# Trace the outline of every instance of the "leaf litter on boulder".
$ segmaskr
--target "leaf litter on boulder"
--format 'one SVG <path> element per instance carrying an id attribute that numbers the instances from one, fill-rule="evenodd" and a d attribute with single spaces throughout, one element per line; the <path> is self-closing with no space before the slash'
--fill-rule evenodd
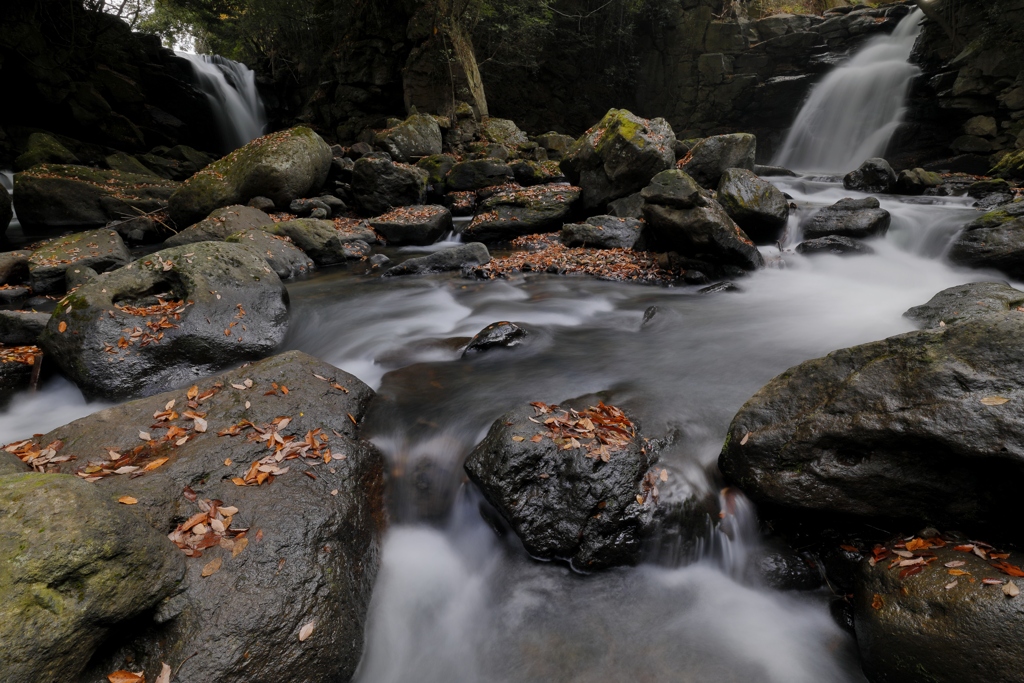
<path id="1" fill-rule="evenodd" d="M 565 410 L 556 405 L 550 405 L 539 402 L 530 402 L 535 410 L 535 416 L 548 415 L 542 421 L 532 420 L 547 427 L 547 432 L 538 434 L 542 438 L 548 437 L 563 450 L 584 448 L 586 457 L 608 462 L 613 452 L 625 448 L 636 435 L 635 426 L 619 408 L 602 403 L 579 411 L 571 409 Z M 538 441 L 535 435 L 531 441 Z"/>
<path id="2" fill-rule="evenodd" d="M 221 500 L 201 499 L 196 498 L 195 502 L 199 511 L 177 526 L 167 537 L 187 556 L 197 558 L 202 556 L 202 550 L 215 546 L 231 551 L 234 558 L 249 544 L 246 535 L 248 528 L 237 528 L 232 526 L 232 521 L 239 511 L 236 507 L 224 505 Z M 220 569 L 222 560 L 218 558 L 205 566 L 202 573 L 204 577 L 211 575 Z M 186 493 L 185 498 L 191 498 Z"/>
<path id="3" fill-rule="evenodd" d="M 237 436 L 249 430 L 247 441 L 266 444 L 271 454 L 252 462 L 243 476 L 232 478 L 233 483 L 240 486 L 268 484 L 272 482 L 274 477 L 287 473 L 290 467 L 281 465 L 285 460 L 306 459 L 321 461 L 328 464 L 332 458 L 331 449 L 327 446 L 329 437 L 321 428 L 308 431 L 304 438 L 300 439 L 297 435 L 283 434 L 282 430 L 286 429 L 291 422 L 291 417 L 281 416 L 268 423 L 258 425 L 248 420 L 244 420 L 218 432 L 218 436 Z"/>

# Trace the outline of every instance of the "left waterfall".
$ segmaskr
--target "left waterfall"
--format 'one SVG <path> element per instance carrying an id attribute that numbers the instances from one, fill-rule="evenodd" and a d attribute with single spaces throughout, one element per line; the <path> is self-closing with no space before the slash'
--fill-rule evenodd
<path id="1" fill-rule="evenodd" d="M 177 52 L 178 56 L 188 60 L 192 66 L 196 85 L 209 99 L 216 118 L 223 152 L 227 153 L 262 135 L 266 125 L 266 116 L 263 103 L 256 88 L 254 72 L 242 64 L 216 55 L 211 56 Z"/>

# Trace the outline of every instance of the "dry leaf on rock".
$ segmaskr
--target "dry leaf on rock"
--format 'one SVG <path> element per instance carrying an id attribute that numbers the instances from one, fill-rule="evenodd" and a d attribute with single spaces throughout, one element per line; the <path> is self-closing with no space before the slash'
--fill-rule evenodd
<path id="1" fill-rule="evenodd" d="M 314 631 L 315 627 L 315 622 L 310 622 L 301 627 L 299 634 L 299 639 L 301 643 L 310 637 Z"/>
<path id="2" fill-rule="evenodd" d="M 171 667 L 166 663 L 162 663 L 161 667 L 161 671 L 156 680 L 155 683 L 170 683 L 170 680 L 172 672 Z"/>
<path id="3" fill-rule="evenodd" d="M 201 577 L 207 577 L 212 575 L 220 570 L 223 562 L 222 558 L 218 557 L 206 564 L 201 571 Z"/>
<path id="4" fill-rule="evenodd" d="M 983 397 L 980 402 L 984 405 L 989 406 L 994 406 L 1001 405 L 1006 403 L 1010 400 L 1004 397 L 998 396 Z"/>
<path id="5" fill-rule="evenodd" d="M 143 672 L 135 673 L 125 670 L 118 670 L 108 675 L 107 678 L 110 683 L 145 683 L 145 676 Z"/>
<path id="6" fill-rule="evenodd" d="M 138 500 L 133 497 L 125 495 L 118 498 L 118 502 L 122 504 L 128 505 L 132 505 L 137 504 Z"/>

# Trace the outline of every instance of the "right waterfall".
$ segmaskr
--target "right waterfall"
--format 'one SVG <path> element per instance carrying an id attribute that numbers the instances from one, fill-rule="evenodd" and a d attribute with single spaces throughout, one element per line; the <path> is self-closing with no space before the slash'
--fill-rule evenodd
<path id="1" fill-rule="evenodd" d="M 903 19 L 892 34 L 872 39 L 846 63 L 836 68 L 814 87 L 798 115 L 773 163 L 800 171 L 835 173 L 845 173 L 858 167 L 865 159 L 884 155 L 889 142 L 904 116 L 907 96 L 912 79 L 921 71 L 908 61 L 921 28 L 922 10 L 916 9 Z"/>

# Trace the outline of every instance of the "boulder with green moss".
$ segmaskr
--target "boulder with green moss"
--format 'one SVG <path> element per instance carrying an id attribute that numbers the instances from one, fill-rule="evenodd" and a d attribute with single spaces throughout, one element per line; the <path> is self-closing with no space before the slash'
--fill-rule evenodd
<path id="1" fill-rule="evenodd" d="M 43 242 L 28 259 L 29 280 L 35 294 L 44 294 L 63 291 L 65 286 L 65 272 L 72 266 L 90 268 L 97 272 L 103 272 L 126 265 L 131 260 L 131 256 L 118 233 L 112 230 L 97 230 L 77 233 Z"/>
<path id="2" fill-rule="evenodd" d="M 581 194 L 580 188 L 566 185 L 553 184 L 505 190 L 498 192 L 484 201 L 473 220 L 463 231 L 465 240 L 486 243 L 508 241 L 523 235 L 552 232 L 560 229 Z"/>
<path id="3" fill-rule="evenodd" d="M 29 135 L 24 152 L 14 160 L 14 170 L 22 171 L 41 164 L 77 164 L 81 161 L 55 137 L 45 132 L 36 132 Z"/>
<path id="4" fill-rule="evenodd" d="M 901 171 L 898 175 L 893 189 L 893 193 L 907 195 L 919 195 L 924 193 L 928 189 L 941 186 L 943 182 L 942 176 L 938 173 L 926 171 L 924 168 L 915 168 Z"/>
<path id="5" fill-rule="evenodd" d="M 111 628 L 149 610 L 176 591 L 185 574 L 185 557 L 162 533 L 152 528 L 127 505 L 116 502 L 121 493 L 114 488 L 102 490 L 76 477 L 55 474 L 13 473 L 0 476 L 0 617 L 0 667 L 5 681 L 75 681 Z"/>
<path id="6" fill-rule="evenodd" d="M 361 210 L 367 215 L 379 215 L 397 207 L 424 204 L 426 197 L 428 172 L 422 168 L 394 162 L 386 154 L 368 154 L 355 161 L 352 173 L 352 192 Z"/>
<path id="7" fill-rule="evenodd" d="M 571 146 L 560 166 L 572 183 L 581 187 L 581 206 L 587 210 L 603 210 L 609 202 L 642 190 L 660 172 L 672 167 L 675 161 L 674 150 L 675 135 L 665 119 L 643 119 L 625 110 L 611 109 L 600 122 L 590 129 Z"/>
<path id="8" fill-rule="evenodd" d="M 712 189 L 716 188 L 724 172 L 732 167 L 754 171 L 756 148 L 756 136 L 746 133 L 726 134 L 702 139 L 695 144 L 681 161 L 681 168 L 705 188 Z"/>
<path id="9" fill-rule="evenodd" d="M 447 176 L 447 191 L 452 192 L 471 191 L 510 183 L 514 178 L 513 172 L 509 165 L 496 159 L 489 159 L 485 158 L 465 161 L 457 163 L 451 168 Z"/>
<path id="10" fill-rule="evenodd" d="M 148 175 L 139 175 L 112 170 L 101 170 L 77 165 L 40 165 L 14 175 L 14 208 L 22 225 L 28 229 L 65 227 L 79 229 L 99 228 L 110 222 L 166 209 L 170 196 L 179 188 L 179 183 Z"/>
<path id="11" fill-rule="evenodd" d="M 214 210 L 207 217 L 172 236 L 165 241 L 165 245 L 169 247 L 205 241 L 222 241 L 228 236 L 244 230 L 255 229 L 273 225 L 274 222 L 269 215 L 253 207 L 240 205 L 232 205 Z"/>
<path id="12" fill-rule="evenodd" d="M 503 146 L 510 150 L 513 150 L 529 141 L 527 136 L 512 120 L 496 118 L 485 118 L 480 125 L 480 133 L 489 142 Z"/>
<path id="13" fill-rule="evenodd" d="M 115 399 L 152 393 L 183 384 L 242 361 L 261 358 L 272 353 L 282 341 L 288 325 L 288 294 L 276 273 L 251 249 L 221 242 L 199 242 L 158 251 L 117 270 L 102 275 L 72 292 L 57 306 L 40 341 L 48 356 L 87 396 Z"/>
<path id="14" fill-rule="evenodd" d="M 748 169 L 728 169 L 722 174 L 718 187 L 718 201 L 729 215 L 755 243 L 770 244 L 779 239 L 786 228 L 789 216 L 789 204 L 782 192 L 769 182 L 762 179 Z"/>
<path id="15" fill-rule="evenodd" d="M 228 236 L 223 241 L 230 243 L 235 243 L 250 249 L 259 254 L 282 280 L 289 279 L 311 273 L 315 268 L 315 263 L 305 252 L 295 246 L 291 238 L 281 235 L 274 235 L 260 229 L 247 229 Z"/>
<path id="16" fill-rule="evenodd" d="M 304 252 L 320 267 L 340 264 L 351 258 L 356 257 L 358 253 L 346 247 L 355 242 L 369 243 L 376 240 L 376 236 L 372 230 L 363 225 L 346 230 L 339 230 L 335 223 L 329 220 L 306 218 L 279 222 L 260 228 L 270 234 L 288 237 L 296 246 Z"/>
<path id="17" fill-rule="evenodd" d="M 948 253 L 948 258 L 955 264 L 977 268 L 991 268 L 1002 272 L 1016 279 L 1024 278 L 1024 200 L 1018 200 L 1000 206 L 986 213 L 967 225 L 954 242 Z"/>
<path id="18" fill-rule="evenodd" d="M 394 160 L 409 163 L 414 163 L 425 157 L 442 154 L 442 134 L 437 122 L 432 116 L 425 114 L 413 114 L 397 125 L 379 132 L 375 135 L 375 145 L 389 153 Z"/>
<path id="19" fill-rule="evenodd" d="M 258 138 L 206 167 L 183 183 L 170 199 L 169 206 L 171 218 L 180 226 L 188 225 L 203 218 L 216 208 L 236 204 L 244 204 L 256 196 L 268 197 L 280 208 L 286 208 L 292 200 L 313 194 L 322 186 L 327 177 L 332 157 L 330 148 L 318 134 L 305 127 L 297 127 Z"/>
<path id="20" fill-rule="evenodd" d="M 438 191 L 443 192 L 445 185 L 445 180 L 449 172 L 457 162 L 454 156 L 443 154 L 438 154 L 426 157 L 419 160 L 416 166 L 428 172 L 427 182 L 428 186 L 434 188 Z"/>
<path id="21" fill-rule="evenodd" d="M 1018 150 L 1007 154 L 989 171 L 989 175 L 992 175 L 1007 179 L 1019 180 L 1024 179 L 1024 150 Z"/>
<path id="22" fill-rule="evenodd" d="M 564 181 L 565 178 L 557 162 L 551 161 L 543 161 L 519 160 L 509 164 L 517 183 L 525 187 Z"/>

